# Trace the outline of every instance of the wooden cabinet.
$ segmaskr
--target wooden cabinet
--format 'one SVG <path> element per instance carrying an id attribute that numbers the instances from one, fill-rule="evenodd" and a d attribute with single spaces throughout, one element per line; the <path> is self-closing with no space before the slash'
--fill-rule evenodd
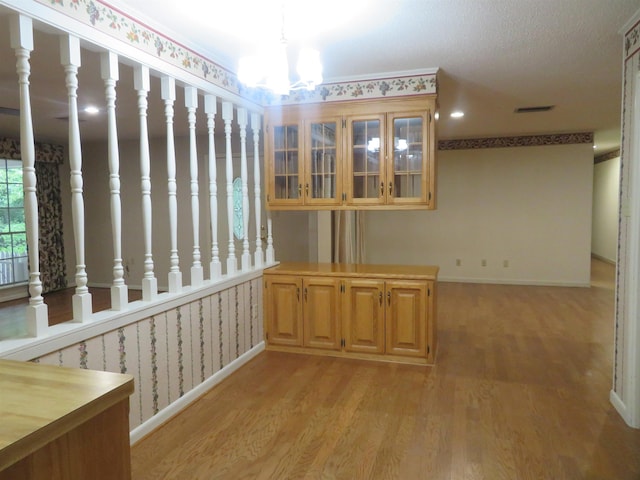
<path id="1" fill-rule="evenodd" d="M 289 275 L 265 276 L 265 301 L 268 338 L 269 344 L 284 346 L 302 346 L 311 348 L 340 349 L 341 337 L 338 322 L 340 315 L 341 307 L 339 301 L 339 283 L 336 279 L 328 278 L 305 278 Z"/>
<path id="2" fill-rule="evenodd" d="M 427 304 L 430 298 L 432 285 L 430 283 L 410 280 L 399 280 L 386 282 L 386 299 L 387 303 L 386 318 L 386 350 L 389 354 L 423 357 L 427 354 L 426 333 Z"/>
<path id="3" fill-rule="evenodd" d="M 267 209 L 328 209 L 435 208 L 435 96 L 423 95 L 413 97 L 371 101 L 336 102 L 324 104 L 281 106 L 268 108 L 265 115 L 266 134 L 265 147 L 267 190 Z"/>
<path id="4" fill-rule="evenodd" d="M 354 352 L 379 354 L 384 353 L 385 345 L 385 316 L 383 299 L 384 293 L 384 281 L 369 279 L 345 279 L 345 306 L 343 318 L 344 328 L 344 347 L 346 352 Z"/>
<path id="5" fill-rule="evenodd" d="M 340 285 L 339 279 L 319 277 L 303 277 L 304 294 L 303 303 L 303 332 L 304 340 L 303 344 L 305 347 L 335 350 L 339 350 L 341 345 L 340 318 L 341 318 Z"/>
<path id="6" fill-rule="evenodd" d="M 271 112 L 266 129 L 267 134 L 266 141 L 268 162 L 266 170 L 267 186 L 267 206 L 272 207 L 288 208 L 309 207 L 329 207 L 339 205 L 341 201 L 343 175 L 338 166 L 343 146 L 341 118 L 326 116 L 303 116 L 296 110 L 279 109 Z"/>
<path id="7" fill-rule="evenodd" d="M 265 302 L 267 323 L 266 329 L 269 333 L 269 342 L 276 345 L 302 346 L 303 341 L 302 332 L 302 305 L 300 301 L 302 282 L 301 277 L 287 276 L 276 276 L 266 278 Z"/>
<path id="8" fill-rule="evenodd" d="M 437 267 L 416 267 L 373 265 L 301 264 L 279 264 L 265 271 L 265 326 L 267 349 L 314 353 L 426 364 L 435 363 L 436 327 L 435 306 Z M 296 335 L 291 333 L 295 324 Z"/>

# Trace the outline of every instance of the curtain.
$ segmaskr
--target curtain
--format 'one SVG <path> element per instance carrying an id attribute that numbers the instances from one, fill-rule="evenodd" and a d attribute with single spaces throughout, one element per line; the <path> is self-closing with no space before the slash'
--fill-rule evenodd
<path id="1" fill-rule="evenodd" d="M 64 253 L 61 192 L 60 187 L 59 165 L 63 162 L 64 155 L 63 146 L 41 143 L 35 142 L 35 166 L 37 187 L 36 194 L 38 205 L 39 239 L 39 251 L 40 271 L 43 293 L 67 287 Z M 0 157 L 10 159 L 21 159 L 19 139 L 0 138 Z"/>
<path id="2" fill-rule="evenodd" d="M 366 263 L 365 247 L 364 238 L 365 230 L 364 211 L 343 211 L 339 210 L 333 212 L 333 262 L 338 263 Z"/>
<path id="3" fill-rule="evenodd" d="M 66 277 L 66 266 L 64 252 L 64 242 L 62 216 L 62 208 L 60 187 L 59 164 L 39 161 L 37 159 L 35 164 L 37 187 L 36 193 L 38 204 L 39 242 L 39 255 L 41 279 L 43 289 L 43 293 L 66 288 L 67 284 Z"/>

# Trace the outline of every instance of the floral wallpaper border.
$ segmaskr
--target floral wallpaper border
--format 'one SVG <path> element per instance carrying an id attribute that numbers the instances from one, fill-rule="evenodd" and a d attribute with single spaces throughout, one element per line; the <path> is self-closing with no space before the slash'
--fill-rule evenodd
<path id="1" fill-rule="evenodd" d="M 438 150 L 452 150 L 471 149 L 494 148 L 525 147 L 537 146 L 560 145 L 589 143 L 593 143 L 593 132 L 583 132 L 581 133 L 553 134 L 504 137 L 495 137 L 468 139 L 450 140 L 440 140 L 438 143 Z"/>
<path id="2" fill-rule="evenodd" d="M 353 81 L 338 83 L 329 83 L 320 85 L 313 91 L 302 90 L 294 91 L 290 96 L 264 98 L 265 104 L 284 104 L 316 103 L 362 99 L 369 99 L 395 97 L 423 94 L 437 94 L 437 77 L 435 73 L 431 73 L 393 78 L 359 81 Z"/>
<path id="3" fill-rule="evenodd" d="M 620 149 L 616 149 L 616 150 L 597 156 L 594 159 L 594 164 L 602 163 L 602 162 L 610 160 L 621 156 L 621 151 Z"/>
<path id="4" fill-rule="evenodd" d="M 64 159 L 64 147 L 60 145 L 35 142 L 35 160 L 38 162 L 62 164 Z M 15 160 L 21 160 L 21 154 L 20 141 L 17 139 L 5 137 L 0 137 L 0 157 Z"/>
<path id="5" fill-rule="evenodd" d="M 436 74 L 432 73 L 390 78 L 340 82 L 320 85 L 313 91 L 297 91 L 288 96 L 281 96 L 259 89 L 245 87 L 238 80 L 234 73 L 180 44 L 100 0 L 36 0 L 37 2 L 59 11 L 114 38 L 165 61 L 179 68 L 230 92 L 263 106 L 278 104 L 283 104 L 340 101 L 347 99 L 363 99 L 391 97 L 420 94 L 435 94 L 437 89 Z"/>
<path id="6" fill-rule="evenodd" d="M 624 42 L 624 55 L 625 61 L 634 55 L 640 47 L 640 22 L 635 23 L 625 35 Z"/>

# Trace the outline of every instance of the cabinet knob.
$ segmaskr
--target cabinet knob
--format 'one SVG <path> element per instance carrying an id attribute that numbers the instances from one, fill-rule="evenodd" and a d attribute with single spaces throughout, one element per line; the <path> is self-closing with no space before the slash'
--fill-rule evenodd
<path id="1" fill-rule="evenodd" d="M 309 194 L 309 186 L 308 182 L 305 186 L 305 194 L 308 198 Z"/>
<path id="2" fill-rule="evenodd" d="M 392 195 L 393 189 L 393 184 L 391 181 L 389 184 L 389 195 Z"/>
<path id="3" fill-rule="evenodd" d="M 382 299 L 383 295 L 381 291 L 379 291 L 379 303 L 381 307 L 382 305 Z"/>
<path id="4" fill-rule="evenodd" d="M 391 292 L 389 291 L 388 290 L 387 295 L 388 304 L 390 307 L 391 303 Z"/>
<path id="5" fill-rule="evenodd" d="M 380 196 L 383 196 L 384 194 L 384 184 L 382 181 L 380 184 Z"/>
<path id="6" fill-rule="evenodd" d="M 308 293 L 307 288 L 304 288 L 304 299 L 306 303 L 308 299 Z"/>
<path id="7" fill-rule="evenodd" d="M 297 300 L 299 303 L 300 297 L 300 288 L 298 287 L 297 286 L 296 291 Z"/>

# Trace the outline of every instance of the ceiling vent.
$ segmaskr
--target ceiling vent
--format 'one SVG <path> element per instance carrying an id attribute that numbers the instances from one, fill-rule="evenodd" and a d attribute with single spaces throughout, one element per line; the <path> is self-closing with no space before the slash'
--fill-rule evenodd
<path id="1" fill-rule="evenodd" d="M 0 114 L 4 115 L 13 116 L 20 116 L 20 111 L 19 109 L 4 107 L 0 107 Z"/>
<path id="2" fill-rule="evenodd" d="M 554 107 L 554 105 L 547 105 L 545 106 L 520 107 L 515 109 L 515 113 L 527 113 L 544 112 L 552 110 Z"/>

